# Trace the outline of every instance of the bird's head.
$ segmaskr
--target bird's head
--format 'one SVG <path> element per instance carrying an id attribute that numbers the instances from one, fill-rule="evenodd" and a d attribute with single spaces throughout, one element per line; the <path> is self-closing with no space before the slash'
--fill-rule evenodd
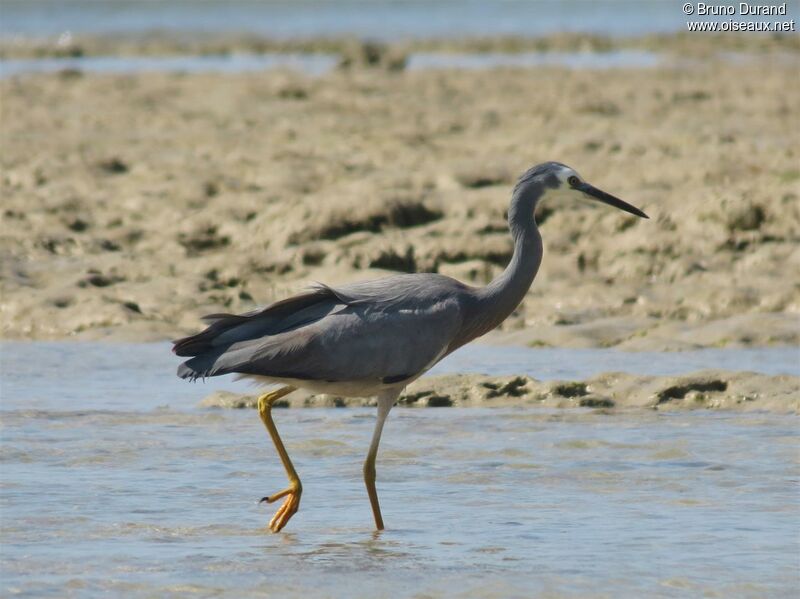
<path id="1" fill-rule="evenodd" d="M 628 203 L 593 186 L 584 180 L 575 170 L 568 166 L 557 162 L 547 162 L 532 167 L 521 176 L 515 188 L 515 193 L 523 194 L 532 193 L 537 202 L 546 199 L 562 199 L 580 197 L 596 200 L 643 218 L 649 218 L 644 212 Z"/>

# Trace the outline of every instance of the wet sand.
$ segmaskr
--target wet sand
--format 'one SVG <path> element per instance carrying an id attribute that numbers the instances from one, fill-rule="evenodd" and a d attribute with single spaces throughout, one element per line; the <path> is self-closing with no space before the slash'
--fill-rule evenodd
<path id="1" fill-rule="evenodd" d="M 793 348 L 712 349 L 678 352 L 624 352 L 611 349 L 559 349 L 471 344 L 450 355 L 406 389 L 398 405 L 405 407 L 474 407 L 579 408 L 579 412 L 599 411 L 619 417 L 641 417 L 641 413 L 681 410 L 792 413 L 800 413 L 800 350 Z M 234 376 L 213 377 L 193 384 L 175 377 L 175 370 L 181 359 L 170 354 L 168 343 L 57 342 L 0 342 L 0 374 L 4 409 L 37 409 L 45 412 L 62 410 L 78 404 L 100 410 L 157 410 L 167 408 L 194 411 L 196 407 L 252 408 L 264 387 Z M 375 400 L 339 398 L 296 391 L 279 405 L 297 407 L 370 406 Z M 63 383 L 63 389 L 52 381 L 57 379 Z"/>
<path id="2" fill-rule="evenodd" d="M 504 216 L 515 176 L 533 163 L 554 158 L 572 165 L 590 181 L 649 212 L 649 222 L 585 203 L 541 206 L 538 217 L 545 242 L 544 264 L 523 305 L 489 340 L 535 346 L 673 350 L 706 347 L 800 344 L 800 287 L 788 273 L 800 271 L 800 190 L 796 130 L 800 97 L 795 39 L 738 38 L 739 59 L 715 59 L 707 42 L 664 36 L 648 38 L 662 50 L 703 59 L 685 64 L 677 60 L 656 69 L 569 70 L 564 68 L 395 71 L 359 63 L 315 79 L 298 73 L 88 75 L 76 71 L 3 79 L 1 272 L 3 339 L 60 339 L 160 340 L 198 329 L 203 313 L 248 310 L 301 289 L 315 279 L 334 284 L 399 272 L 436 271 L 482 286 L 501 271 L 512 251 Z"/>
<path id="3" fill-rule="evenodd" d="M 581 381 L 539 381 L 527 376 L 490 376 L 475 374 L 460 374 L 423 377 L 409 385 L 398 400 L 398 405 L 413 407 L 500 407 L 533 406 L 549 408 L 595 408 L 610 414 L 623 409 L 646 409 L 659 411 L 702 410 L 765 411 L 796 414 L 800 412 L 800 376 L 774 376 L 745 372 L 707 370 L 685 375 L 668 377 L 643 376 L 621 373 L 607 373 Z M 327 395 L 316 395 L 304 390 L 298 390 L 275 404 L 279 407 L 347 407 L 376 405 L 374 398 L 346 398 Z M 245 394 L 219 390 L 209 395 L 199 403 L 200 408 L 256 408 L 258 393 Z"/>
<path id="4" fill-rule="evenodd" d="M 173 31 L 122 32 L 111 35 L 84 33 L 53 37 L 29 36 L 14 36 L 0 40 L 0 58 L 20 58 L 108 56 L 220 55 L 239 53 L 328 53 L 354 58 L 368 50 L 377 48 L 395 57 L 417 52 L 483 53 L 562 52 L 605 52 L 624 49 L 650 50 L 691 58 L 709 58 L 720 52 L 775 53 L 800 51 L 800 38 L 791 35 L 779 36 L 734 34 L 700 35 L 689 33 L 650 33 L 636 36 L 632 31 L 621 37 L 581 32 L 562 32 L 531 36 L 499 35 L 455 37 L 409 37 L 387 41 L 365 41 L 356 36 L 314 36 L 277 39 L 251 33 L 221 32 L 183 32 Z"/>

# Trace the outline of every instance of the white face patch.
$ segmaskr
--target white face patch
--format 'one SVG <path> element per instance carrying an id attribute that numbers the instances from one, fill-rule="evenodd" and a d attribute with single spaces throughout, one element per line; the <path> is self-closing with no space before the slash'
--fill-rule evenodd
<path id="1" fill-rule="evenodd" d="M 562 166 L 555 174 L 563 186 L 569 187 L 568 179 L 573 176 L 578 177 L 581 181 L 583 180 L 578 173 L 571 168 L 566 166 Z"/>
<path id="2" fill-rule="evenodd" d="M 569 177 L 578 177 L 582 182 L 583 180 L 577 172 L 566 166 L 562 166 L 559 170 L 554 173 L 560 184 L 558 188 L 552 188 L 546 187 L 540 201 L 545 201 L 549 202 L 553 200 L 558 201 L 563 201 L 569 199 L 575 199 L 582 196 L 582 192 L 576 190 L 571 187 L 568 181 Z"/>

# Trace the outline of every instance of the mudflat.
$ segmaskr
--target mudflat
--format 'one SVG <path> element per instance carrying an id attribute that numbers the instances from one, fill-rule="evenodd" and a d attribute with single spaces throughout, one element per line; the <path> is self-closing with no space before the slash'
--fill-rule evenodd
<path id="1" fill-rule="evenodd" d="M 659 67 L 577 71 L 561 67 L 409 70 L 352 63 L 318 78 L 287 71 L 233 74 L 89 74 L 74 70 L 0 80 L 3 106 L 0 257 L 1 331 L 4 339 L 166 339 L 196 330 L 204 313 L 245 311 L 298 291 L 315 280 L 335 284 L 400 272 L 435 271 L 483 286 L 503 269 L 513 249 L 504 216 L 516 176 L 530 165 L 547 160 L 564 161 L 597 186 L 644 209 L 652 217 L 646 221 L 590 202 L 540 205 L 538 216 L 546 251 L 538 277 L 520 309 L 494 334 L 495 340 L 529 345 L 660 350 L 800 343 L 800 286 L 792 273 L 800 272 L 800 171 L 797 138 L 800 104 L 796 43 L 771 40 L 768 53 L 761 38 L 740 37 L 735 57 L 697 49 L 702 61 L 685 58 L 686 37 L 659 38 L 658 50 L 674 47 L 672 58 Z"/>
<path id="2" fill-rule="evenodd" d="M 444 375 L 425 377 L 411 383 L 400 396 L 397 404 L 412 407 L 501 407 L 532 406 L 554 408 L 592 408 L 611 414 L 622 414 L 631 410 L 680 411 L 691 410 L 766 411 L 791 414 L 800 413 L 800 376 L 771 376 L 747 372 L 735 372 L 720 370 L 706 370 L 682 376 L 640 376 L 621 373 L 606 373 L 581 381 L 541 381 L 525 376 L 491 376 L 472 374 Z M 298 390 L 276 405 L 283 407 L 344 407 L 376 405 L 376 399 L 338 397 Z M 202 400 L 199 407 L 240 409 L 257 407 L 258 395 L 216 391 Z"/>

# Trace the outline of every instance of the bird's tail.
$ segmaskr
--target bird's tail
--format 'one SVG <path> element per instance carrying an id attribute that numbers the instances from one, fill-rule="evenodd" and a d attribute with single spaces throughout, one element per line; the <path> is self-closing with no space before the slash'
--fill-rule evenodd
<path id="1" fill-rule="evenodd" d="M 183 379 L 195 380 L 224 373 L 216 368 L 218 359 L 226 352 L 230 345 L 230 341 L 225 340 L 225 334 L 248 322 L 250 314 L 237 315 L 229 314 L 214 314 L 203 317 L 203 320 L 210 323 L 208 327 L 199 333 L 173 341 L 172 352 L 179 356 L 192 357 L 178 366 L 177 376 Z"/>
<path id="2" fill-rule="evenodd" d="M 202 319 L 210 324 L 206 329 L 196 334 L 173 341 L 172 351 L 177 355 L 192 358 L 179 366 L 177 374 L 181 378 L 194 380 L 210 376 L 239 372 L 243 364 L 244 347 L 251 343 L 256 343 L 265 338 L 315 320 L 326 311 L 318 313 L 308 313 L 316 304 L 335 296 L 330 288 L 319 286 L 308 292 L 276 302 L 264 308 L 238 315 L 224 313 L 208 315 Z"/>
<path id="3" fill-rule="evenodd" d="M 237 315 L 220 313 L 205 316 L 202 320 L 211 323 L 206 329 L 199 333 L 173 341 L 172 351 L 178 356 L 198 356 L 218 346 L 219 337 L 226 332 L 246 322 L 249 318 L 250 314 Z"/>

